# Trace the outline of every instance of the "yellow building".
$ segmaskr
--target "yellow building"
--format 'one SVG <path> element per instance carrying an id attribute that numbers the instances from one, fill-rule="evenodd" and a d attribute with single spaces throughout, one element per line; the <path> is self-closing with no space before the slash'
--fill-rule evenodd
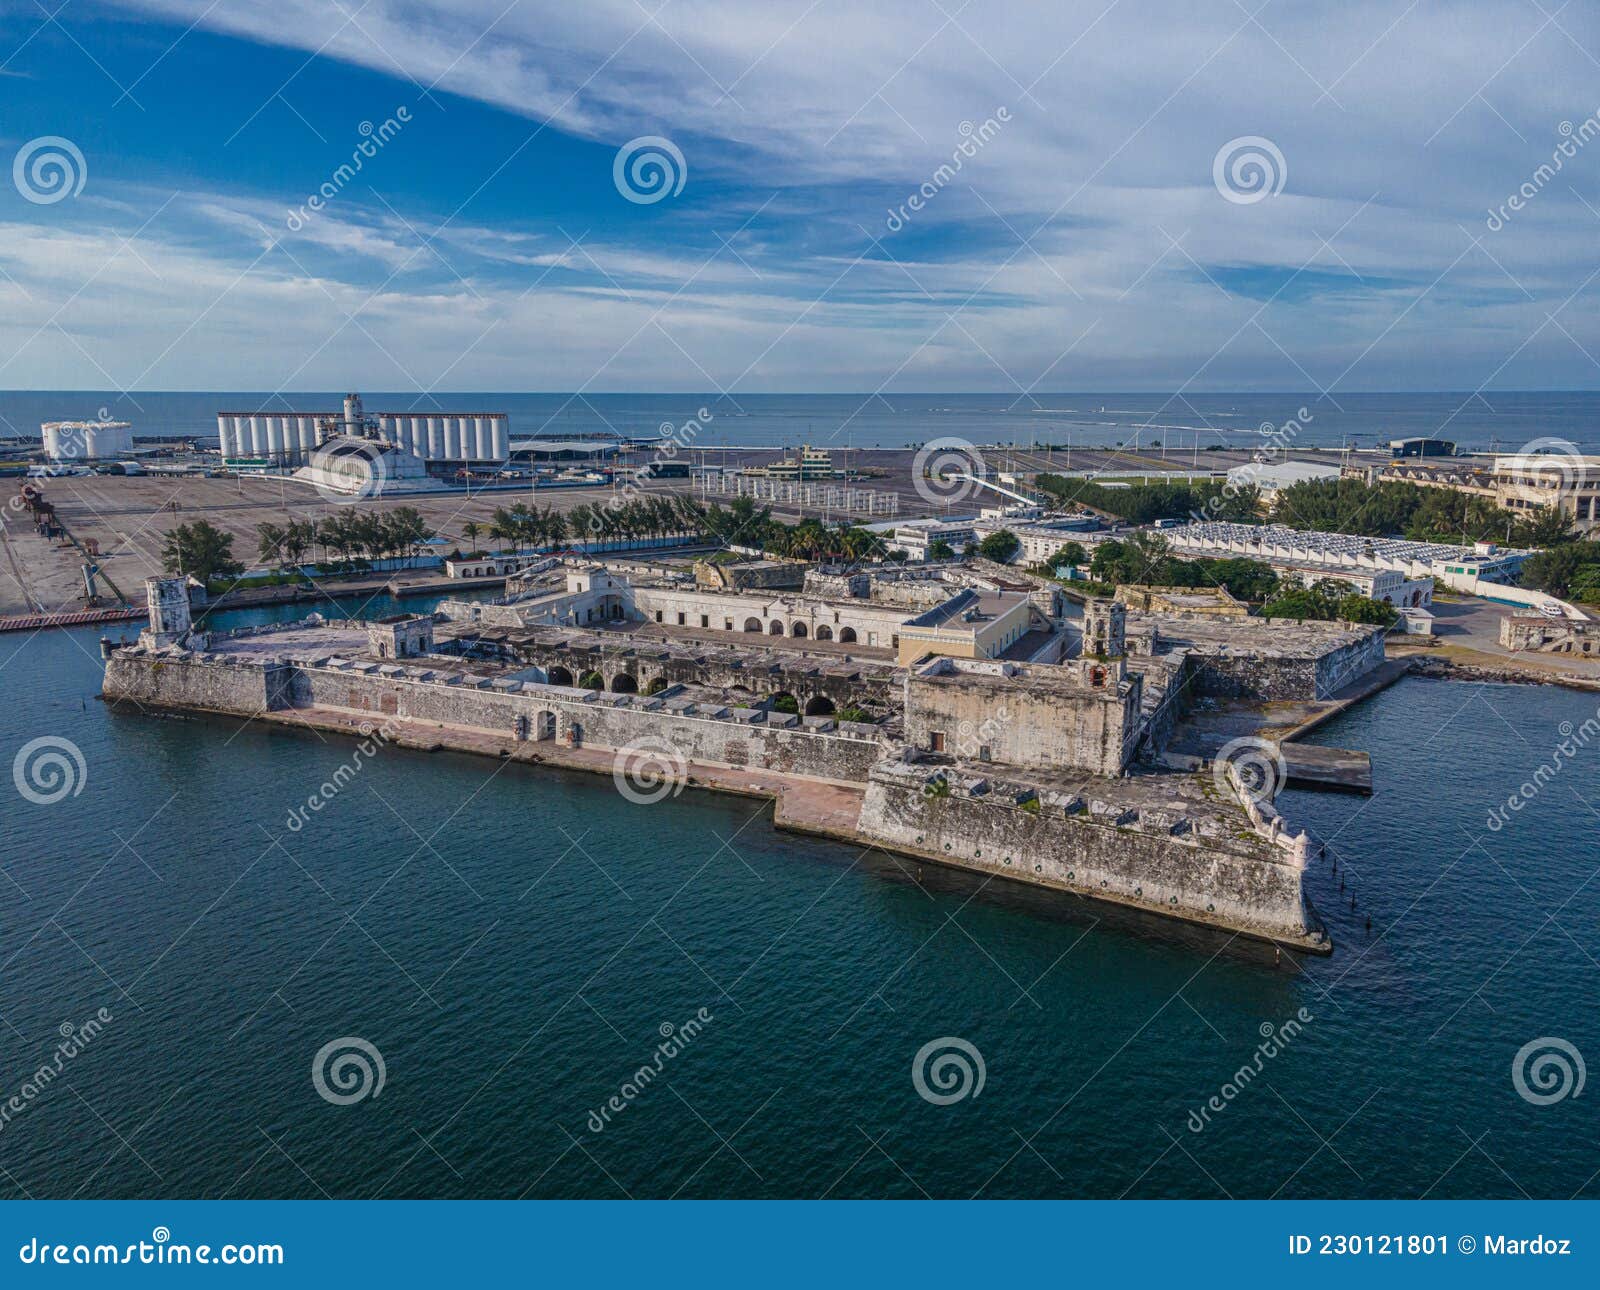
<path id="1" fill-rule="evenodd" d="M 900 626 L 897 661 L 905 666 L 929 654 L 968 659 L 990 659 L 1002 656 L 1032 631 L 1050 632 L 1050 623 L 1024 592 L 970 590 Z"/>

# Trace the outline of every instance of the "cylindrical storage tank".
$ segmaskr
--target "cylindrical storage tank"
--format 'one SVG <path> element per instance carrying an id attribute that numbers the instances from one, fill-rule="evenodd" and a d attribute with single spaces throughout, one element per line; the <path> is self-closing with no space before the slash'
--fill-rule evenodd
<path id="1" fill-rule="evenodd" d="M 364 412 L 361 397 L 355 393 L 348 393 L 344 399 L 344 411 L 345 433 L 352 435 L 359 436 L 363 433 L 364 425 Z"/>
<path id="2" fill-rule="evenodd" d="M 481 460 L 487 459 L 490 453 L 489 418 L 477 416 L 474 420 L 474 458 Z"/>
<path id="3" fill-rule="evenodd" d="M 462 422 L 460 418 L 454 417 L 445 417 L 445 458 L 450 459 L 459 459 L 461 455 L 461 434 Z"/>
<path id="4" fill-rule="evenodd" d="M 220 454 L 225 457 L 229 455 L 230 441 L 230 431 L 231 427 L 229 419 L 222 414 L 218 414 L 217 421 Z"/>
<path id="5" fill-rule="evenodd" d="M 303 456 L 308 455 L 315 448 L 315 429 L 314 418 L 302 415 L 297 418 L 298 442 L 300 452 Z"/>
<path id="6" fill-rule="evenodd" d="M 506 417 L 495 417 L 492 422 L 492 452 L 495 459 L 502 462 L 508 460 L 510 455 L 508 423 Z"/>
<path id="7" fill-rule="evenodd" d="M 248 439 L 246 418 L 237 415 L 232 418 L 232 430 L 231 455 L 235 457 L 242 457 L 246 455 Z"/>
<path id="8" fill-rule="evenodd" d="M 442 433 L 439 423 L 439 417 L 429 416 L 427 420 L 426 451 L 425 455 L 428 460 L 435 460 L 442 457 Z"/>
<path id="9" fill-rule="evenodd" d="M 257 416 L 251 416 L 249 420 L 250 436 L 250 456 L 259 456 L 263 452 L 264 444 L 264 438 L 261 425 L 261 418 Z"/>

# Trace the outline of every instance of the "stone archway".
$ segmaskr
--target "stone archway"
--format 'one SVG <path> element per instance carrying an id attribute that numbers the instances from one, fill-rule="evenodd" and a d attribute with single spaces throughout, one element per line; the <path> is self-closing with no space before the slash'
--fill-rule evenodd
<path id="1" fill-rule="evenodd" d="M 779 691 L 768 696 L 767 706 L 770 711 L 779 713 L 792 714 L 798 714 L 801 710 L 797 697 L 788 691 Z"/>
<path id="2" fill-rule="evenodd" d="M 547 669 L 548 684 L 568 687 L 572 687 L 574 683 L 573 675 L 568 668 L 558 666 Z"/>
<path id="3" fill-rule="evenodd" d="M 805 705 L 804 712 L 805 716 L 832 716 L 836 710 L 833 701 L 824 695 L 814 695 Z"/>
<path id="4" fill-rule="evenodd" d="M 745 620 L 743 627 L 743 631 L 747 633 L 760 633 L 764 630 L 761 620 L 755 617 L 750 617 Z"/>
<path id="5" fill-rule="evenodd" d="M 833 638 L 833 632 L 831 627 L 825 624 L 817 626 L 815 634 L 815 639 L 822 641 L 831 641 Z"/>
<path id="6" fill-rule="evenodd" d="M 842 643 L 855 643 L 857 640 L 857 635 L 854 629 L 850 627 L 842 627 L 839 632 L 838 639 Z"/>
<path id="7" fill-rule="evenodd" d="M 791 635 L 795 638 L 805 638 L 808 634 L 807 625 L 801 621 L 795 621 L 792 626 Z"/>
<path id="8" fill-rule="evenodd" d="M 768 630 L 769 634 L 775 636 L 782 636 L 786 633 L 782 621 L 774 619 L 770 624 Z"/>
<path id="9" fill-rule="evenodd" d="M 613 676 L 610 687 L 611 691 L 617 693 L 638 693 L 638 685 L 636 679 L 630 674 L 623 672 Z"/>

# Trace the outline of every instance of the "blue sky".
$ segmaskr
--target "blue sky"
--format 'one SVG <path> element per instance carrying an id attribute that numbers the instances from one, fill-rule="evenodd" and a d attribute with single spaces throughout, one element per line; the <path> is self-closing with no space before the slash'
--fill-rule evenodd
<path id="1" fill-rule="evenodd" d="M 1126 0 L 1053 3 L 628 0 L 577 5 L 431 0 L 147 0 L 131 4 L 9 3 L 0 17 L 0 149 L 24 163 L 68 139 L 86 173 L 61 200 L 25 166 L 0 188 L 0 386 L 11 388 L 817 391 L 1310 390 L 1593 388 L 1600 384 L 1600 28 L 1595 7 L 1536 0 L 1340 4 Z M 628 201 L 613 177 L 618 151 L 642 136 L 665 138 L 682 158 L 682 188 L 652 202 Z M 367 139 L 359 173 L 335 177 Z"/>

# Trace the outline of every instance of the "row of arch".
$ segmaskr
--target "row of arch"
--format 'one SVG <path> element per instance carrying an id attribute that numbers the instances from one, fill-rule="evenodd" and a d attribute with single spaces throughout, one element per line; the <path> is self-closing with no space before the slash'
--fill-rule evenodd
<path id="1" fill-rule="evenodd" d="M 545 670 L 548 683 L 552 685 L 603 691 L 632 694 L 640 692 L 637 678 L 625 671 L 614 674 L 608 686 L 603 675 L 596 671 L 587 672 L 576 678 L 571 670 L 562 666 L 553 666 Z M 766 696 L 777 710 L 802 712 L 805 716 L 832 716 L 837 710 L 837 705 L 825 695 L 814 695 L 802 705 L 798 697 L 785 690 Z M 787 700 L 794 706 L 780 705 L 781 700 Z"/>
<path id="2" fill-rule="evenodd" d="M 815 639 L 825 641 L 837 640 L 842 643 L 855 643 L 858 639 L 855 629 L 847 626 L 840 628 L 836 636 L 831 624 L 818 624 L 815 630 Z M 782 620 L 776 619 L 764 626 L 760 618 L 750 617 L 744 621 L 743 632 L 748 633 L 765 633 L 774 636 L 784 636 L 787 632 Z M 794 638 L 806 638 L 810 633 L 805 621 L 795 620 L 787 633 Z"/>

